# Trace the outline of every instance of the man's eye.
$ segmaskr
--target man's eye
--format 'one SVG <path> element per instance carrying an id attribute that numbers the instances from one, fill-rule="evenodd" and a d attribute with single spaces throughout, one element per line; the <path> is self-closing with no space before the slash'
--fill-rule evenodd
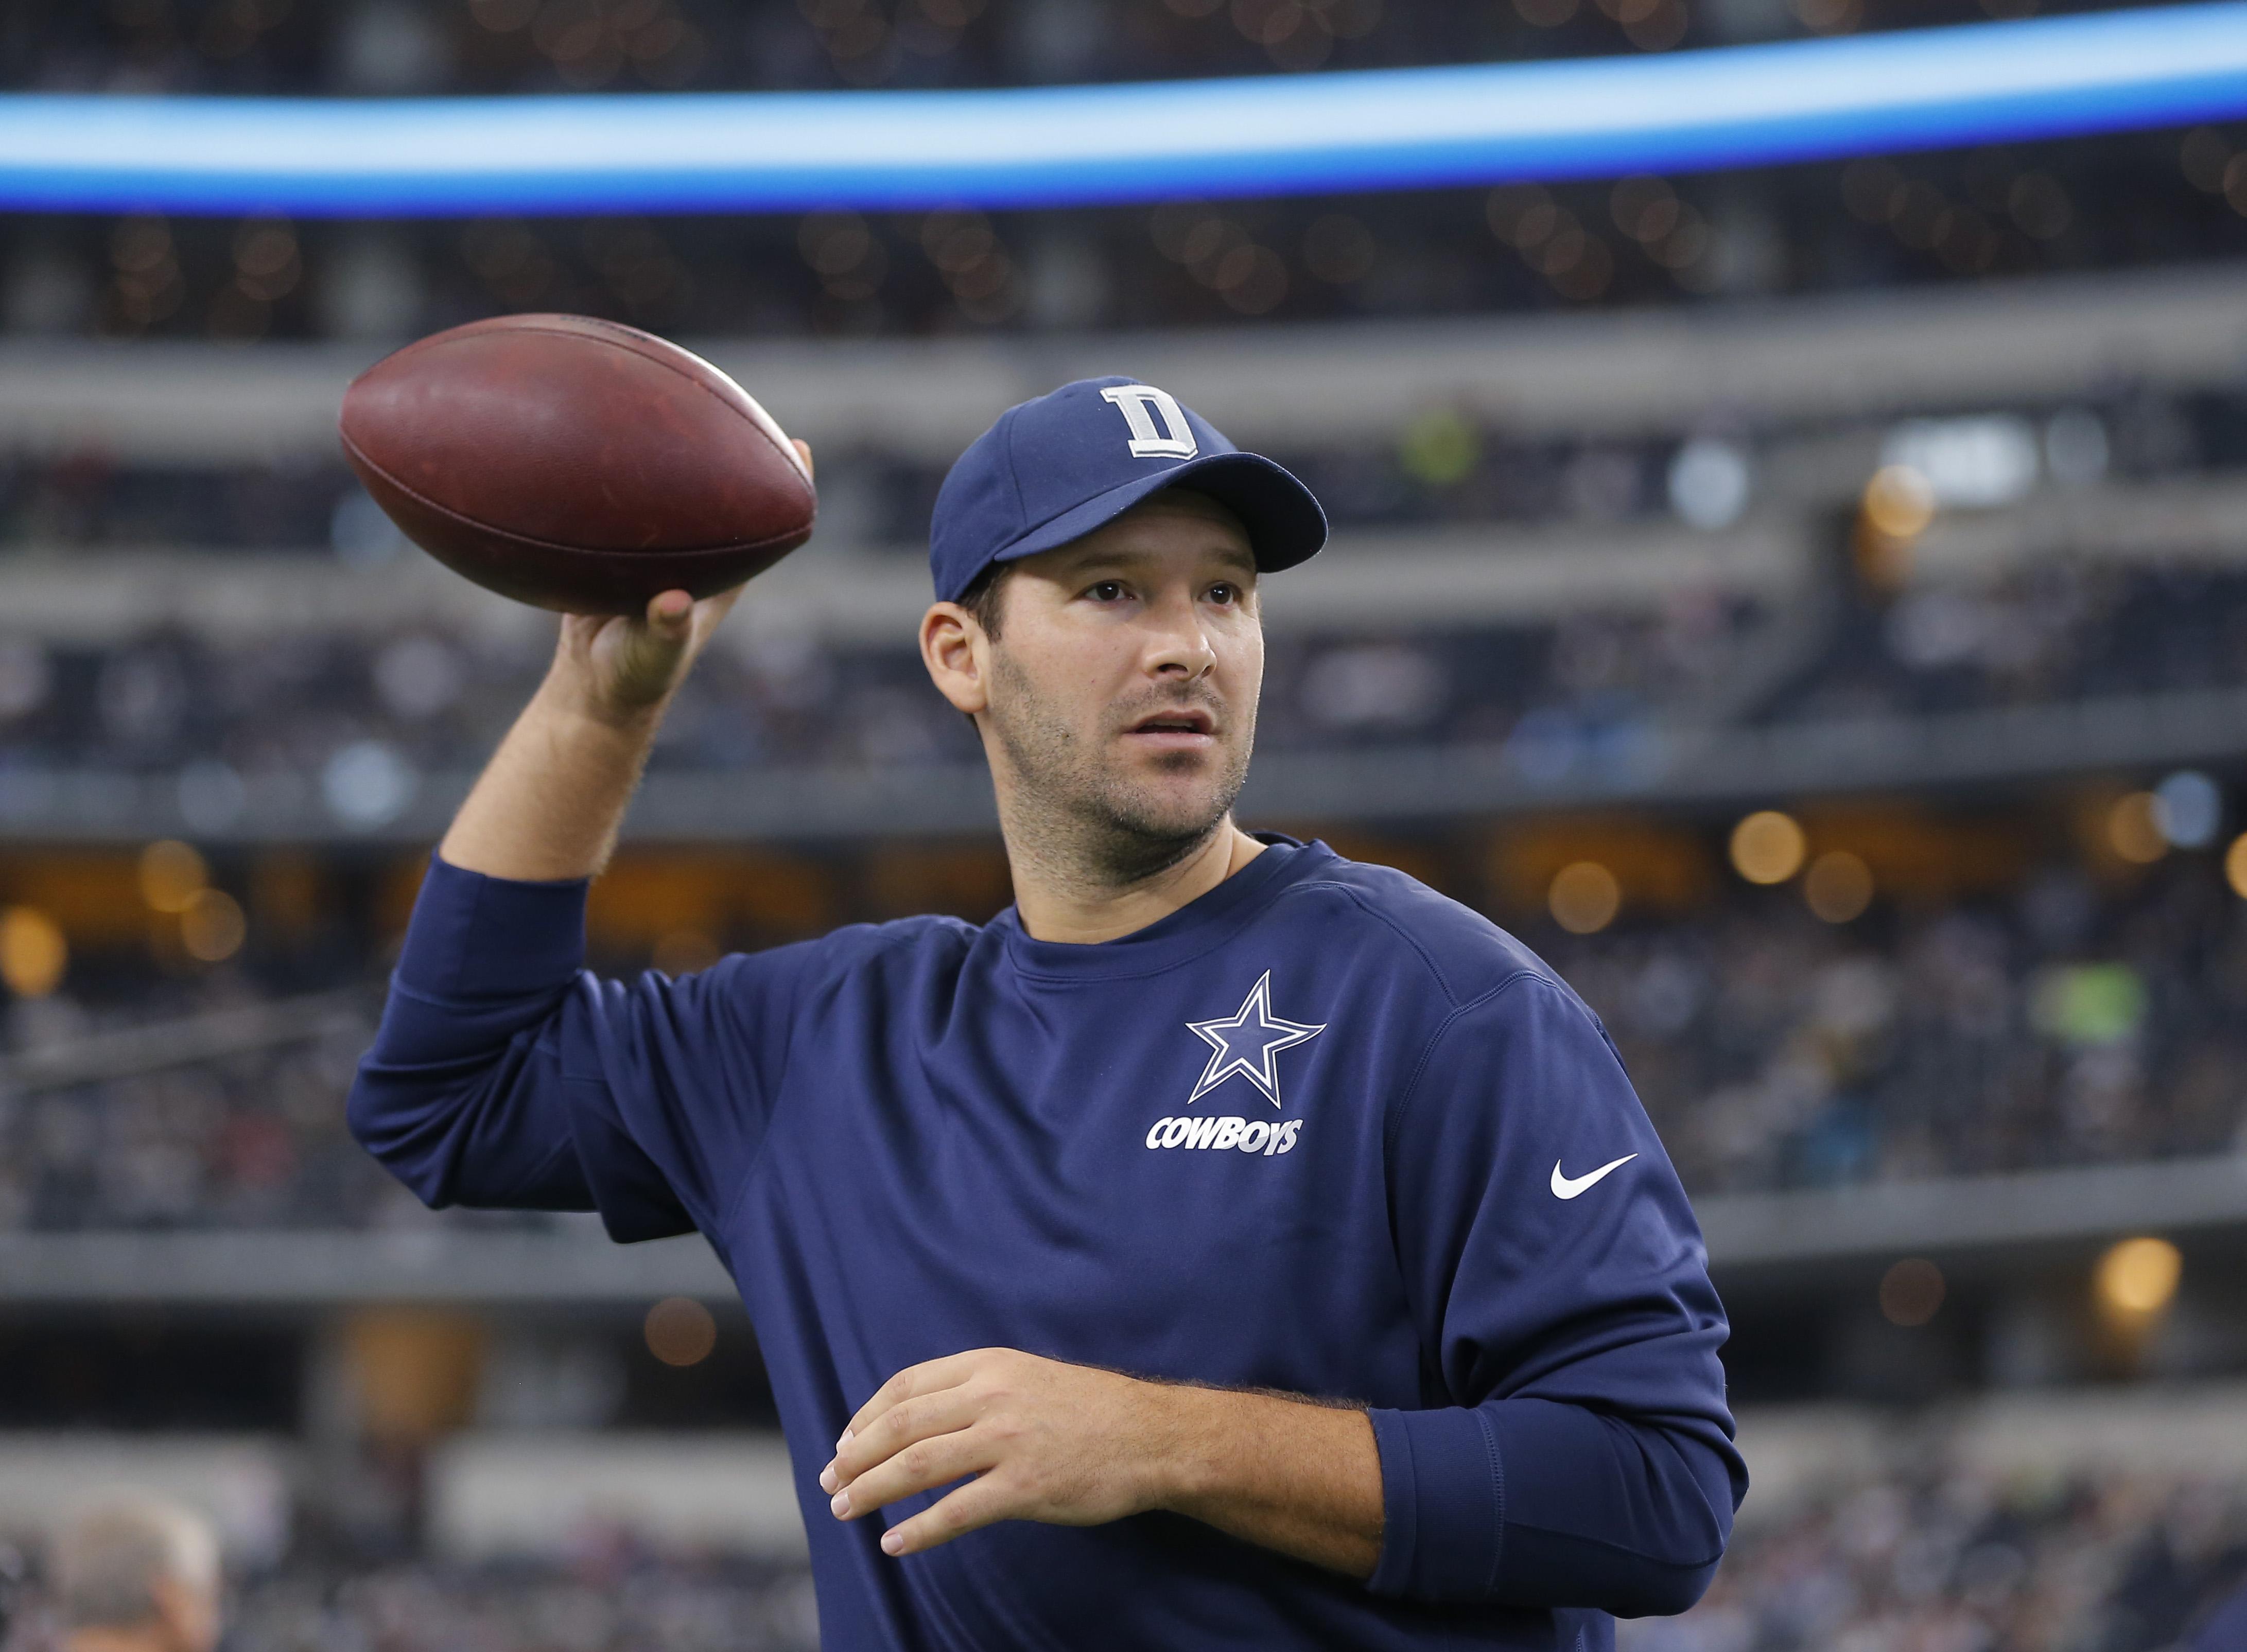
<path id="1" fill-rule="evenodd" d="M 1233 604 L 1238 602 L 1240 595 L 1240 588 L 1232 584 L 1220 583 L 1211 589 L 1209 599 L 1222 604 Z"/>
<path id="2" fill-rule="evenodd" d="M 1110 602 L 1120 600 L 1124 595 L 1124 589 L 1119 581 L 1102 581 L 1089 589 L 1087 595 L 1094 600 L 1099 602 Z"/>

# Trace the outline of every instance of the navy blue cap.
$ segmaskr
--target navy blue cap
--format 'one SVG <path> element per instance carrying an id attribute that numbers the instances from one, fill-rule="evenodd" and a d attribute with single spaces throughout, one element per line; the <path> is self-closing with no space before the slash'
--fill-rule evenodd
<path id="1" fill-rule="evenodd" d="M 1306 486 L 1272 460 L 1244 452 L 1164 392 L 1126 377 L 1082 379 L 1007 410 L 953 464 L 939 493 L 931 529 L 931 564 L 937 597 L 956 601 L 990 563 L 1028 556 L 1082 538 L 1164 487 L 1185 484 L 1232 509 L 1246 528 L 1260 571 L 1284 569 L 1310 558 L 1328 536 L 1326 514 Z"/>

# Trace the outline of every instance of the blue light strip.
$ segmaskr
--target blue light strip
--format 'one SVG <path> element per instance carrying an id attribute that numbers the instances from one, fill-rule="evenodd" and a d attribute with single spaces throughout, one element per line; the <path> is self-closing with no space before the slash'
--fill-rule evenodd
<path id="1" fill-rule="evenodd" d="M 356 217 L 795 210 L 826 205 L 904 209 L 958 203 L 997 208 L 1332 193 L 1729 168 L 1850 155 L 2145 128 L 2247 116 L 2247 0 L 1622 58 L 1011 91 L 328 100 L 32 94 L 0 95 L 0 209 Z"/>

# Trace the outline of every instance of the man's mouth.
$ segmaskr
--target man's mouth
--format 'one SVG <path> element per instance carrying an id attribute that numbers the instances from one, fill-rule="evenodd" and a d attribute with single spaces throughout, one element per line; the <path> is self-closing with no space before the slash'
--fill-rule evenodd
<path id="1" fill-rule="evenodd" d="M 1175 707 L 1151 713 L 1130 725 L 1125 733 L 1136 741 L 1165 748 L 1197 748 L 1210 742 L 1214 734 L 1214 718 L 1206 711 L 1198 707 Z"/>

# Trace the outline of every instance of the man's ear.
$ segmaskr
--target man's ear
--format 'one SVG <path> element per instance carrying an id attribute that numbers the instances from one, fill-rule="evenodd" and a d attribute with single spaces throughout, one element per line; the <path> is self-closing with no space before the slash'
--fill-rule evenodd
<path id="1" fill-rule="evenodd" d="M 986 709 L 989 702 L 987 680 L 987 640 L 973 614 L 957 603 L 938 602 L 926 611 L 920 625 L 919 641 L 924 663 L 938 689 L 956 709 L 972 717 Z"/>

